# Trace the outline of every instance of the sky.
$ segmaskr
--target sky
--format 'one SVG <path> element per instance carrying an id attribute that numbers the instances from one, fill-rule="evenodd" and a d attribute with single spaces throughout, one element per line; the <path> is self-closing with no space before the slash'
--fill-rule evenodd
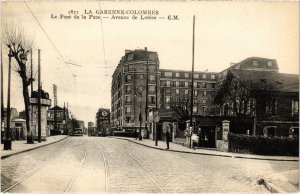
<path id="1" fill-rule="evenodd" d="M 110 91 L 113 72 L 126 50 L 142 49 L 146 47 L 150 51 L 157 51 L 160 62 L 160 68 L 167 69 L 191 70 L 192 64 L 192 37 L 193 15 L 195 15 L 195 71 L 202 71 L 219 72 L 229 67 L 231 62 L 238 62 L 253 56 L 276 59 L 279 67 L 279 72 L 297 74 L 299 73 L 299 2 L 234 2 L 216 1 L 212 2 L 204 1 L 157 1 L 153 2 L 143 1 L 28 1 L 27 5 L 22 1 L 1 1 L 1 22 L 17 24 L 26 30 L 27 35 L 34 38 L 36 45 L 33 52 L 33 67 L 37 72 L 37 50 L 41 49 L 41 76 L 43 90 L 48 92 L 53 103 L 53 84 L 57 84 L 58 105 L 62 107 L 68 102 L 69 109 L 76 118 L 86 123 L 90 121 L 94 122 L 96 113 L 99 108 L 111 108 Z M 20 111 L 24 110 L 21 81 L 16 72 L 12 72 L 12 83 L 11 106 L 16 108 Z M 6 107 L 8 65 L 7 48 L 3 44 L 4 86 L 4 103 Z M 96 10 L 122 10 L 129 14 L 102 14 L 102 21 Z M 142 10 L 150 11 L 153 15 L 144 15 L 133 13 Z M 89 14 L 85 14 L 85 12 L 93 11 L 92 15 L 99 19 L 89 19 Z M 127 19 L 114 19 L 113 16 L 129 17 Z M 142 19 L 141 17 L 151 16 L 153 19 Z M 33 84 L 35 91 L 38 83 Z M 70 62 L 77 65 L 72 65 L 64 62 Z M 88 17 L 83 20 L 82 15 Z M 78 20 L 73 16 L 78 15 Z M 173 20 L 168 20 L 169 15 Z M 72 10 L 75 14 L 69 14 Z M 67 16 L 72 15 L 70 20 Z M 132 18 L 137 15 L 137 19 Z"/>

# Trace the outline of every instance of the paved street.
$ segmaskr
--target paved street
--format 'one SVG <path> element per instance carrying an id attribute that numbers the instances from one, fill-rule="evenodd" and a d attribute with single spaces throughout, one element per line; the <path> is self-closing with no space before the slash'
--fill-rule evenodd
<path id="1" fill-rule="evenodd" d="M 153 149 L 122 140 L 113 138 L 101 137 L 84 137 L 70 137 L 57 143 L 7 158 L 1 160 L 1 185 L 2 191 L 13 192 L 132 192 L 268 192 L 265 187 L 257 184 L 257 180 L 270 174 L 282 172 L 283 177 L 285 172 L 291 170 L 298 170 L 298 162 L 284 161 L 273 161 L 233 158 L 182 153 Z M 7 190 L 10 186 L 11 190 Z"/>

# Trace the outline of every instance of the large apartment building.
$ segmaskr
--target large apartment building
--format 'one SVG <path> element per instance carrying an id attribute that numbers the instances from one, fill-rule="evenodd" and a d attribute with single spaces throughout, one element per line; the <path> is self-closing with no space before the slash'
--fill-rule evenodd
<path id="1" fill-rule="evenodd" d="M 140 127 L 140 114 L 142 119 L 142 126 L 145 126 L 146 115 L 147 110 L 156 107 L 156 79 L 159 80 L 158 69 L 159 71 L 159 60 L 157 52 L 148 51 L 146 47 L 144 50 L 126 50 L 117 67 L 114 72 L 112 81 L 111 96 L 112 99 L 111 104 L 111 111 L 112 129 L 119 128 L 125 129 L 128 128 L 132 129 Z M 146 96 L 148 96 L 148 101 L 146 104 Z"/>

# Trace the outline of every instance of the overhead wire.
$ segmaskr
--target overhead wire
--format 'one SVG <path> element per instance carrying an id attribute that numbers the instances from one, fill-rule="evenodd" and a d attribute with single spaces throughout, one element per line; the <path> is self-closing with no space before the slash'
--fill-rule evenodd
<path id="1" fill-rule="evenodd" d="M 108 74 L 107 76 L 106 62 L 106 58 L 105 47 L 104 34 L 103 27 L 103 23 L 101 13 L 102 8 L 101 7 L 101 0 L 98 1 L 99 5 L 99 11 L 100 17 L 101 27 L 102 37 L 102 41 L 103 53 L 104 59 L 105 75 L 107 78 Z"/>
<path id="2" fill-rule="evenodd" d="M 32 15 L 42 30 L 49 41 L 64 63 L 68 68 L 74 77 L 74 74 L 72 70 L 68 64 L 66 62 L 64 58 L 53 42 L 43 27 L 40 23 L 31 9 L 27 3 L 26 0 L 24 0 L 24 2 L 26 6 L 29 10 Z"/>
<path id="3" fill-rule="evenodd" d="M 75 89 L 75 96 L 76 94 L 76 82 L 75 77 L 76 79 L 75 75 L 76 76 L 68 64 L 65 60 L 61 53 L 57 48 L 53 42 L 50 37 L 45 30 L 38 20 L 37 18 L 27 3 L 26 0 L 24 0 L 24 2 L 26 6 L 35 20 L 38 24 L 41 29 L 44 33 L 47 38 L 57 53 L 62 60 L 63 62 L 67 67 L 70 71 L 74 79 Z"/>

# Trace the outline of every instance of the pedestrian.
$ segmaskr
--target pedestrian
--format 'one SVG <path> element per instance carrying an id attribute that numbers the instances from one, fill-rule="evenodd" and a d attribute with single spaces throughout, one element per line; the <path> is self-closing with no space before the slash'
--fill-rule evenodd
<path id="1" fill-rule="evenodd" d="M 170 135 L 169 131 L 169 127 L 167 127 L 167 132 L 166 130 L 165 138 L 167 146 L 166 150 L 167 149 L 169 149 Z"/>

